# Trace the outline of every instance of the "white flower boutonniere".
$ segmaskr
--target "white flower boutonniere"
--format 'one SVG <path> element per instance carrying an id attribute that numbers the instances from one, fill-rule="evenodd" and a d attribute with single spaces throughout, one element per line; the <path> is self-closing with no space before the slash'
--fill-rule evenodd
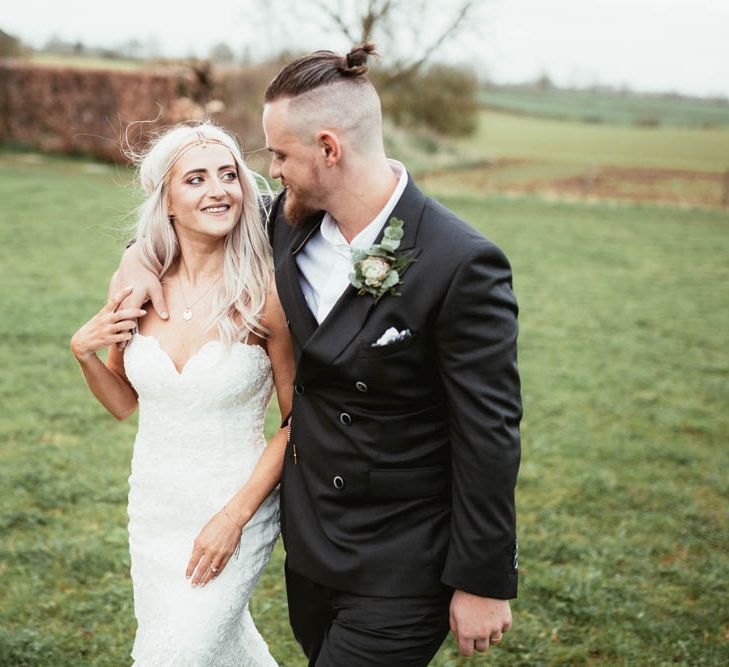
<path id="1" fill-rule="evenodd" d="M 401 284 L 400 272 L 414 260 L 409 254 L 396 255 L 395 252 L 399 246 L 404 234 L 403 230 L 404 222 L 392 216 L 384 232 L 384 237 L 381 243 L 373 245 L 365 250 L 353 250 L 354 271 L 349 274 L 349 281 L 357 289 L 359 295 L 371 294 L 374 298 L 376 303 L 386 294 L 398 296 L 397 286 Z"/>

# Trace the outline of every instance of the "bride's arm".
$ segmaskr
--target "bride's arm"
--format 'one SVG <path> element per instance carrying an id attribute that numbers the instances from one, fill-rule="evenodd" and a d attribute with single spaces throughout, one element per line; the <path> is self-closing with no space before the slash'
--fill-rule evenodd
<path id="1" fill-rule="evenodd" d="M 234 552 L 244 526 L 252 517 L 280 480 L 287 441 L 287 428 L 283 425 L 273 436 L 258 461 L 248 481 L 204 527 L 194 542 L 193 551 L 186 572 L 188 578 L 192 577 L 192 585 L 205 584 L 223 569 Z M 273 280 L 267 296 L 262 322 L 271 333 L 266 340 L 268 354 L 271 361 L 278 402 L 282 417 L 289 415 L 292 403 L 292 393 L 295 370 L 290 337 L 286 321 Z"/>
<path id="2" fill-rule="evenodd" d="M 80 366 L 87 384 L 94 395 L 117 419 L 123 420 L 133 413 L 137 406 L 137 396 L 126 377 L 123 365 L 123 353 L 117 349 L 116 343 L 129 340 L 136 325 L 136 318 L 146 315 L 146 311 L 137 308 L 119 309 L 120 304 L 132 292 L 131 288 L 125 288 L 115 293 L 98 313 L 75 333 L 71 340 L 71 349 Z M 109 351 L 106 364 L 98 358 L 97 351 L 108 347 Z"/>

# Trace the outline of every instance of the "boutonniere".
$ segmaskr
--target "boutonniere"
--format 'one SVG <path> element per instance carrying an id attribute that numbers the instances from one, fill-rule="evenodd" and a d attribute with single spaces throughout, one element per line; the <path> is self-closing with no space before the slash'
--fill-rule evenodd
<path id="1" fill-rule="evenodd" d="M 400 272 L 415 260 L 408 254 L 395 254 L 404 235 L 403 228 L 404 224 L 402 220 L 392 217 L 384 231 L 384 237 L 381 243 L 372 245 L 367 250 L 353 250 L 353 270 L 349 275 L 349 281 L 357 289 L 359 295 L 371 294 L 374 298 L 376 303 L 386 294 L 398 296 L 397 286 L 401 284 Z"/>

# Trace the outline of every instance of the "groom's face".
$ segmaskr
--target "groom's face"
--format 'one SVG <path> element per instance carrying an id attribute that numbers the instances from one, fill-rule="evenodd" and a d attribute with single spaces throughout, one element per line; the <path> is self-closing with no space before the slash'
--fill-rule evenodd
<path id="1" fill-rule="evenodd" d="M 267 143 L 267 148 L 272 154 L 270 176 L 275 179 L 279 179 L 287 191 L 284 210 L 286 217 L 292 224 L 300 225 L 313 215 L 322 210 L 323 192 L 319 169 L 317 146 L 313 142 L 309 145 L 301 141 L 299 137 L 288 129 L 287 117 L 288 111 L 288 99 L 283 99 L 266 104 L 263 113 L 263 125 Z"/>

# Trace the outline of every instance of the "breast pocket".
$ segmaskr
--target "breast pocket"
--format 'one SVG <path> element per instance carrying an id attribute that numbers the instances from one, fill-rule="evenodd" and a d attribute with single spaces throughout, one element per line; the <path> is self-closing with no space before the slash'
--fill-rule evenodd
<path id="1" fill-rule="evenodd" d="M 368 342 L 361 346 L 358 356 L 366 358 L 376 358 L 389 356 L 409 349 L 418 343 L 418 333 L 413 333 L 405 338 L 391 342 L 385 345 L 374 345 Z"/>

